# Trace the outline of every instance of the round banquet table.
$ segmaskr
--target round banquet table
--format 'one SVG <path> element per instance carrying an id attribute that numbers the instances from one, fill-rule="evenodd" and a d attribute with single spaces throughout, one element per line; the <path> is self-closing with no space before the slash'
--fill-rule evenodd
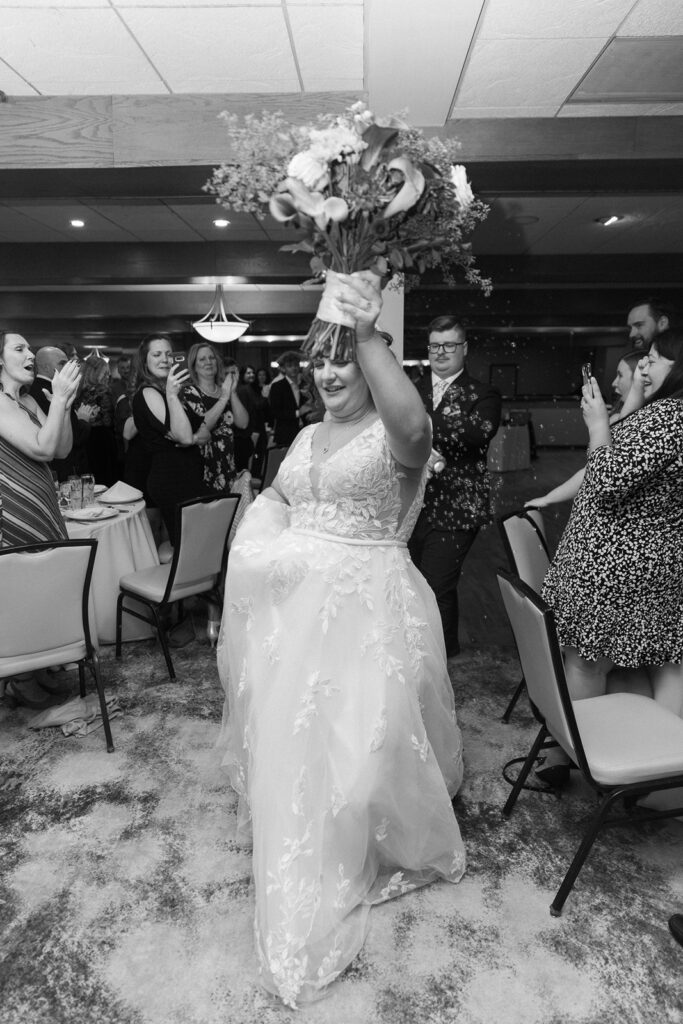
<path id="1" fill-rule="evenodd" d="M 116 509 L 116 514 L 110 518 L 88 522 L 65 519 L 69 539 L 93 538 L 98 541 L 91 586 L 91 632 L 102 643 L 115 643 L 116 607 L 121 575 L 159 564 L 158 554 L 145 509 L 145 502 L 141 500 L 134 503 L 103 507 Z M 151 628 L 133 616 L 123 615 L 123 641 L 147 638 L 153 635 Z"/>

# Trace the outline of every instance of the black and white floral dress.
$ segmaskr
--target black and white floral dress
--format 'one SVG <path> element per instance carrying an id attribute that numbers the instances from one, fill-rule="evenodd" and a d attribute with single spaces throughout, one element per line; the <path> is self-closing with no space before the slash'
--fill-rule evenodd
<path id="1" fill-rule="evenodd" d="M 210 440 L 200 448 L 204 466 L 204 481 L 207 486 L 218 493 L 229 493 L 235 473 L 233 418 L 229 406 L 220 417 L 212 431 Z M 183 404 L 203 420 L 219 399 L 208 396 L 194 385 L 189 385 L 183 389 L 181 397 Z"/>
<path id="2" fill-rule="evenodd" d="M 649 404 L 612 428 L 613 445 L 597 447 L 589 456 L 584 480 L 575 500 L 570 519 L 544 582 L 543 597 L 554 610 L 561 644 L 574 647 L 587 660 L 609 657 L 616 665 L 633 667 L 683 661 L 683 400 L 669 398 Z"/>

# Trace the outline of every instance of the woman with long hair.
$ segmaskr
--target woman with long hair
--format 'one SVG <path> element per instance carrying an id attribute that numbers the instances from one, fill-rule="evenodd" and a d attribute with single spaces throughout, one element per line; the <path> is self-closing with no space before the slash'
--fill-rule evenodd
<path id="1" fill-rule="evenodd" d="M 114 406 L 110 388 L 110 371 L 108 361 L 96 355 L 91 355 L 83 362 L 83 376 L 79 395 L 75 405 L 76 412 L 82 406 L 87 406 L 93 410 L 90 420 L 90 429 L 86 442 L 88 470 L 94 475 L 97 482 L 111 486 L 118 478 L 117 451 L 114 430 Z"/>
<path id="2" fill-rule="evenodd" d="M 134 423 L 150 460 L 147 491 L 154 504 L 158 506 L 172 546 L 176 541 L 175 528 L 176 507 L 180 502 L 211 493 L 204 480 L 203 465 L 200 448 L 209 438 L 210 434 L 201 417 L 183 406 L 180 396 L 181 389 L 190 379 L 189 371 L 173 362 L 171 338 L 163 334 L 152 334 L 143 339 L 137 351 L 137 386 L 132 402 Z"/>

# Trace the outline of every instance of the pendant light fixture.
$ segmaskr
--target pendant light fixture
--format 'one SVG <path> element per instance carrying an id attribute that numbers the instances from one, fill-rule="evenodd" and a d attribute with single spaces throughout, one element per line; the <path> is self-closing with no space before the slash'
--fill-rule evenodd
<path id="1" fill-rule="evenodd" d="M 225 343 L 235 341 L 241 337 L 250 325 L 248 321 L 244 320 L 230 311 L 232 319 L 228 318 L 224 302 L 223 285 L 217 283 L 213 302 L 207 314 L 199 320 L 192 323 L 192 327 L 201 337 L 210 342 Z"/>

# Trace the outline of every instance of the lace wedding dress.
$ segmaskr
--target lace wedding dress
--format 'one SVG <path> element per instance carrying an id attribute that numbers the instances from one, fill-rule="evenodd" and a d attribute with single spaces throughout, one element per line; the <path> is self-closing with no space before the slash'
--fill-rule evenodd
<path id="1" fill-rule="evenodd" d="M 219 672 L 227 695 L 222 738 L 224 761 L 239 797 L 238 840 L 252 845 L 256 900 L 255 935 L 263 985 L 290 1006 L 314 999 L 352 960 L 364 943 L 370 906 L 440 878 L 456 883 L 464 872 L 465 854 L 451 801 L 462 780 L 462 753 L 436 600 L 407 555 L 406 543 L 420 509 L 425 482 L 424 472 L 401 469 L 391 455 L 380 419 L 317 468 L 312 466 L 311 447 L 316 424 L 303 429 L 278 475 L 289 506 L 260 496 L 249 509 L 231 549 L 222 629 L 218 647 Z"/>

